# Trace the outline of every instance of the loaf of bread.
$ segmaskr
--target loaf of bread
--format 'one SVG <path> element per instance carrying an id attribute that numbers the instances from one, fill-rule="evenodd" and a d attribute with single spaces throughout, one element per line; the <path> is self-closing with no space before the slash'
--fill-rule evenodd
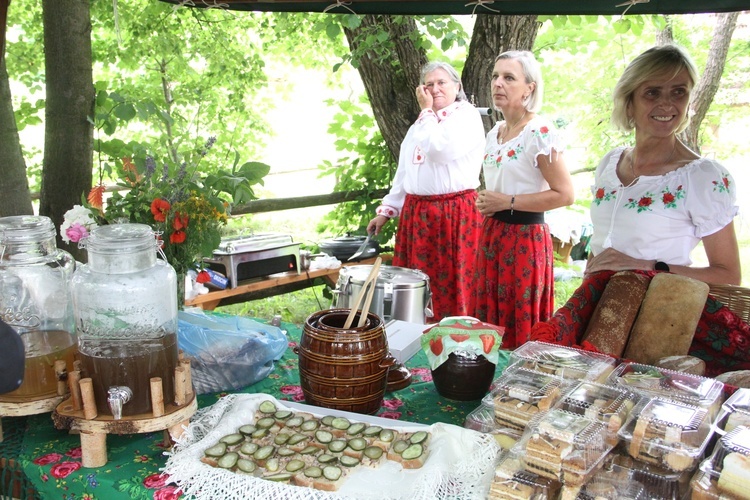
<path id="1" fill-rule="evenodd" d="M 582 340 L 590 343 L 602 352 L 617 357 L 621 357 L 625 349 L 631 329 L 636 318 L 649 285 L 649 277 L 629 271 L 624 271 L 615 274 L 611 277 L 600 299 L 588 324 Z"/>
<path id="2" fill-rule="evenodd" d="M 624 357 L 645 364 L 653 365 L 662 357 L 688 354 L 691 344 L 709 292 L 709 287 L 706 283 L 686 277 L 667 273 L 660 273 L 653 277 L 647 290 L 624 352 Z"/>

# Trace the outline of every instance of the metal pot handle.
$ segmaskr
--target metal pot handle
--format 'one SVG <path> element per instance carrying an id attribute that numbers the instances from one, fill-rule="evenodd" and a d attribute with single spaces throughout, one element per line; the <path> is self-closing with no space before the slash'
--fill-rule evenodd
<path id="1" fill-rule="evenodd" d="M 430 286 L 429 277 L 426 280 L 426 287 L 425 296 L 424 311 L 425 317 L 430 318 L 434 317 L 433 308 L 433 297 Z"/>

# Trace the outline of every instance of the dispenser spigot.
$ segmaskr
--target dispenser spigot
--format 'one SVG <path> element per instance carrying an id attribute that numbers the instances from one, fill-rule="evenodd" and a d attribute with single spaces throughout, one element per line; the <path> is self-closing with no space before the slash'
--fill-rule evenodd
<path id="1" fill-rule="evenodd" d="M 126 386 L 113 386 L 108 389 L 108 404 L 114 420 L 119 420 L 122 416 L 122 406 L 131 400 L 133 394 L 132 390 Z"/>

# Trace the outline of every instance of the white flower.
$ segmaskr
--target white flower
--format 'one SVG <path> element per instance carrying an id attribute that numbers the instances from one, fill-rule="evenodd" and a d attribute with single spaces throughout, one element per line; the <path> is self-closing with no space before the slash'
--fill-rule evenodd
<path id="1" fill-rule="evenodd" d="M 79 233 L 81 231 L 68 231 L 73 227 L 83 227 L 89 232 L 98 225 L 90 209 L 80 205 L 76 205 L 64 214 L 64 220 L 60 228 L 61 237 L 66 243 L 77 242 L 77 240 L 71 240 L 70 234 Z"/>

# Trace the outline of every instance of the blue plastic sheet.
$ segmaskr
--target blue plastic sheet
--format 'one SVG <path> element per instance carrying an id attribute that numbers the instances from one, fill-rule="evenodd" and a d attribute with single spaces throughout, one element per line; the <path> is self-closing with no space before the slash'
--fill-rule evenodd
<path id="1" fill-rule="evenodd" d="M 234 390 L 238 390 L 265 378 L 273 369 L 273 363 L 281 357 L 288 345 L 288 340 L 285 334 L 277 327 L 244 317 L 189 311 L 179 311 L 179 347 L 191 361 L 192 378 L 195 391 L 200 394 Z"/>

